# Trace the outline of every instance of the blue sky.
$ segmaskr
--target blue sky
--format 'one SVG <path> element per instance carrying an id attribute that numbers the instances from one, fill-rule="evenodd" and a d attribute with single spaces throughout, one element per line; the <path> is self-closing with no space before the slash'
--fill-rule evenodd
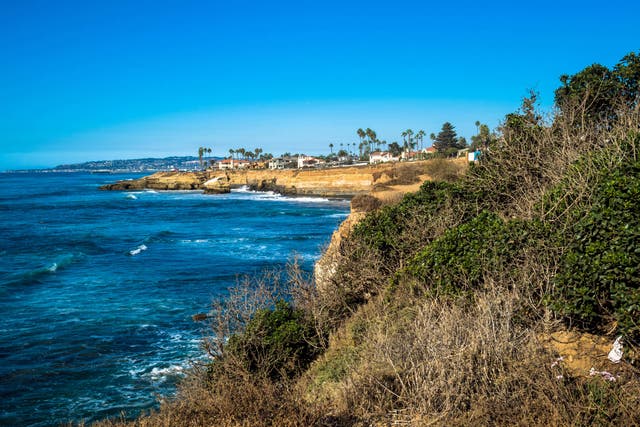
<path id="1" fill-rule="evenodd" d="M 328 153 L 328 145 L 358 141 L 355 129 L 371 127 L 386 141 L 401 140 L 400 133 L 407 128 L 437 133 L 444 121 L 452 121 L 461 136 L 471 137 L 476 119 L 495 127 L 505 114 L 515 110 L 529 88 L 539 91 L 543 107 L 550 107 L 560 74 L 573 73 L 595 62 L 612 67 L 627 52 L 640 50 L 639 2 L 492 2 L 344 1 L 63 1 L 2 1 L 0 16 L 0 170 L 43 167 L 92 160 L 196 154 L 200 145 L 212 147 L 214 155 L 228 154 L 228 148 L 261 148 L 276 155 L 285 152 Z"/>

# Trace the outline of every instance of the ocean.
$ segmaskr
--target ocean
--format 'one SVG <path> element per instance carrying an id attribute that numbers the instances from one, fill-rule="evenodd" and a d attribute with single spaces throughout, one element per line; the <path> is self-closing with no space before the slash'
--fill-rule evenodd
<path id="1" fill-rule="evenodd" d="M 100 185 L 142 175 L 62 173 L 0 173 L 0 426 L 47 426 L 72 421 L 91 421 L 124 413 L 129 418 L 156 406 L 159 396 L 171 396 L 178 381 L 192 362 L 206 357 L 200 343 L 207 332 L 205 324 L 192 321 L 192 315 L 209 311 L 212 300 L 222 298 L 241 276 L 282 267 L 296 255 L 309 272 L 333 232 L 348 213 L 349 205 L 345 200 L 286 197 L 271 193 L 257 193 L 241 189 L 225 195 L 205 195 L 198 192 L 111 192 L 97 190 Z"/>

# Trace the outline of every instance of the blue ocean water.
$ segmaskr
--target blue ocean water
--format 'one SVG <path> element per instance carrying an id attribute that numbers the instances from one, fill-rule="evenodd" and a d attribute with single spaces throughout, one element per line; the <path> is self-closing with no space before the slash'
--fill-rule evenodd
<path id="1" fill-rule="evenodd" d="M 200 346 L 204 325 L 192 321 L 191 315 L 208 311 L 212 299 L 224 297 L 227 288 L 234 285 L 239 274 L 256 274 L 266 269 L 282 266 L 296 253 L 303 261 L 305 268 L 310 269 L 335 228 L 348 215 L 347 201 L 308 198 L 289 198 L 269 193 L 257 193 L 239 190 L 226 195 L 204 195 L 197 192 L 99 192 L 98 186 L 137 175 L 67 174 L 0 174 L 0 425 L 25 425 L 42 426 L 83 419 L 89 421 L 119 415 L 123 411 L 130 416 L 156 405 L 158 395 L 171 395 L 178 378 L 191 361 L 204 356 Z"/>

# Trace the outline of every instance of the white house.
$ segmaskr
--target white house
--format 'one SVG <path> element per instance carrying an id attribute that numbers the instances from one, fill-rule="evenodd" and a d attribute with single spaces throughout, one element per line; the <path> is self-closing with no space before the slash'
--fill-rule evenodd
<path id="1" fill-rule="evenodd" d="M 372 164 L 382 163 L 394 161 L 398 161 L 399 159 L 398 157 L 394 157 L 390 152 L 388 152 L 375 151 L 370 153 L 370 156 L 369 163 Z"/>
<path id="2" fill-rule="evenodd" d="M 316 167 L 320 165 L 326 163 L 322 160 L 311 156 L 301 155 L 298 158 L 298 167 L 299 169 L 307 167 Z"/>

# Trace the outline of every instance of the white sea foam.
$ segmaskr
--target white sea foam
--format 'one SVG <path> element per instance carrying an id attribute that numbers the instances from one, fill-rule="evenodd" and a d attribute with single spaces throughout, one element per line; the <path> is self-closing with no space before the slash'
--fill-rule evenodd
<path id="1" fill-rule="evenodd" d="M 126 195 L 126 197 L 127 199 L 136 200 L 137 198 L 135 194 L 130 193 Z"/>
<path id="2" fill-rule="evenodd" d="M 164 382 L 170 377 L 182 376 L 185 372 L 185 367 L 181 365 L 173 365 L 163 368 L 155 367 L 146 375 L 154 381 Z"/>
<path id="3" fill-rule="evenodd" d="M 181 243 L 187 244 L 192 243 L 200 244 L 209 242 L 209 239 L 185 239 L 181 240 Z"/>
<path id="4" fill-rule="evenodd" d="M 58 265 L 55 261 L 52 265 L 47 268 L 47 271 L 52 272 L 56 272 L 58 268 Z"/>
<path id="5" fill-rule="evenodd" d="M 244 185 L 239 188 L 230 190 L 233 193 L 256 193 L 253 191 L 251 191 L 247 185 Z"/>
<path id="6" fill-rule="evenodd" d="M 130 255 L 133 256 L 140 254 L 141 252 L 146 250 L 148 249 L 146 245 L 145 244 L 141 244 L 136 248 L 130 251 L 129 252 Z"/>

